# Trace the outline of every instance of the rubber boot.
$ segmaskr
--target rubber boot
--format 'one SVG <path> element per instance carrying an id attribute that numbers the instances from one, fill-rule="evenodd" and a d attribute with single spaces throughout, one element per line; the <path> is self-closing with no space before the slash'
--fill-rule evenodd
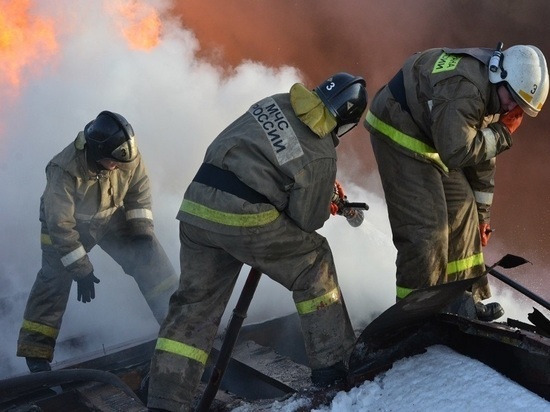
<path id="1" fill-rule="evenodd" d="M 497 319 L 503 316 L 505 312 L 501 305 L 497 302 L 493 302 L 486 304 L 481 303 L 483 302 L 477 302 L 475 306 L 476 306 L 476 310 L 477 318 L 480 320 L 489 322 Z"/>
<path id="2" fill-rule="evenodd" d="M 442 312 L 455 314 L 469 319 L 474 319 L 477 317 L 476 310 L 473 298 L 471 292 L 465 291 L 462 296 L 442 310 Z"/>
<path id="3" fill-rule="evenodd" d="M 329 367 L 314 369 L 311 372 L 311 381 L 316 387 L 323 388 L 327 387 L 345 380 L 348 374 L 348 370 L 342 361 L 339 362 Z"/>
<path id="4" fill-rule="evenodd" d="M 27 357 L 26 360 L 27 365 L 31 373 L 40 372 L 51 371 L 51 367 L 49 362 L 48 360 L 43 358 Z"/>

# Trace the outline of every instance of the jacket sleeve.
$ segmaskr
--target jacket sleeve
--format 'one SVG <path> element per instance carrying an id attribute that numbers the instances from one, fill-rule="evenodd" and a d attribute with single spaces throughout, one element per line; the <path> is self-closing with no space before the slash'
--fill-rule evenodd
<path id="1" fill-rule="evenodd" d="M 474 84 L 463 78 L 451 78 L 436 85 L 434 89 L 433 107 L 431 113 L 432 124 L 431 129 L 435 146 L 443 162 L 451 169 L 462 168 L 483 162 L 510 148 L 512 144 L 511 134 L 504 126 L 498 123 L 493 123 L 487 127 L 481 127 L 486 116 L 485 105 L 479 91 Z"/>
<path id="2" fill-rule="evenodd" d="M 290 193 L 288 206 L 285 212 L 302 230 L 310 233 L 322 227 L 330 215 L 330 202 L 334 186 L 336 175 L 336 159 L 320 159 L 306 165 L 295 177 L 295 181 Z"/>
<path id="3" fill-rule="evenodd" d="M 42 213 L 51 243 L 51 247 L 58 253 L 62 263 L 75 280 L 81 279 L 94 270 L 85 248 L 81 242 L 79 233 L 76 228 L 75 209 L 75 202 L 74 198 L 76 182 L 75 177 L 56 165 L 51 163 L 46 167 L 47 183 L 42 199 Z"/>
<path id="4" fill-rule="evenodd" d="M 466 168 L 464 169 L 465 175 L 471 186 L 474 194 L 480 223 L 490 223 L 490 209 L 492 205 L 494 189 L 494 178 L 496 170 L 496 157 L 475 166 Z"/>
<path id="5" fill-rule="evenodd" d="M 132 238 L 152 238 L 154 231 L 152 208 L 152 199 L 150 181 L 143 160 L 141 157 L 129 184 L 128 190 L 124 199 L 124 205 L 126 214 L 126 218 L 129 225 L 129 233 Z"/>

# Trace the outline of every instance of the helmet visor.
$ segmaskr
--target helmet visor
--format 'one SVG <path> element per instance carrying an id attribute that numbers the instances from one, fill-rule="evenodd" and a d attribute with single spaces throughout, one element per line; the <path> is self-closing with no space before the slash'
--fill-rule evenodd
<path id="1" fill-rule="evenodd" d="M 340 137 L 347 133 L 355 127 L 357 126 L 357 123 L 348 123 L 350 124 L 345 124 L 338 127 L 336 131 L 337 136 Z"/>

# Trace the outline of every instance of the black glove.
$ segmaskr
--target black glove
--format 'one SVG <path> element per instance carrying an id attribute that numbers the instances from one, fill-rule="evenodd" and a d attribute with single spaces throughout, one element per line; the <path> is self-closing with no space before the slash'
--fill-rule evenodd
<path id="1" fill-rule="evenodd" d="M 95 297 L 95 288 L 94 284 L 100 283 L 99 279 L 95 277 L 93 271 L 85 277 L 77 281 L 77 300 L 84 303 L 91 302 Z"/>

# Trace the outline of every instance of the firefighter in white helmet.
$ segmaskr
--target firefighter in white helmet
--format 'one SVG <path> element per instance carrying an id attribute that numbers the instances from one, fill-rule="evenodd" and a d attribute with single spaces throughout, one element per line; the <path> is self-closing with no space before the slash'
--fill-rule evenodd
<path id="1" fill-rule="evenodd" d="M 523 114 L 534 117 L 540 112 L 548 94 L 548 73 L 545 59 L 538 47 L 527 45 L 514 46 L 503 51 L 501 42 L 496 49 L 471 48 L 465 49 L 435 48 L 418 53 L 407 59 L 402 68 L 375 96 L 365 120 L 365 126 L 369 131 L 386 199 L 394 243 L 397 249 L 396 272 L 397 299 L 403 298 L 416 289 L 482 275 L 486 270 L 481 246 L 486 245 L 491 234 L 490 209 L 493 198 L 496 156 L 511 147 L 513 134 L 522 122 Z M 505 313 L 499 302 L 485 304 L 481 301 L 491 297 L 486 275 L 472 287 L 471 294 L 451 310 L 487 321 L 497 319 Z"/>
<path id="2" fill-rule="evenodd" d="M 254 267 L 291 291 L 301 322 L 304 341 L 312 371 L 311 380 L 317 385 L 328 385 L 346 376 L 346 360 L 354 344 L 355 336 L 340 290 L 330 247 L 326 239 L 316 232 L 330 216 L 336 173 L 336 147 L 340 137 L 358 123 L 367 105 L 365 82 L 362 78 L 345 73 L 337 73 L 312 91 L 298 82 L 288 92 L 269 96 L 256 103 L 218 135 L 208 148 L 202 165 L 187 189 L 177 217 L 180 221 L 181 264 L 180 287 L 171 298 L 169 312 L 160 330 L 151 364 L 148 405 L 151 410 L 187 411 L 193 409 L 193 400 L 223 314 L 243 264 Z"/>
<path id="3" fill-rule="evenodd" d="M 87 252 L 97 245 L 113 258 L 127 274 L 133 277 L 158 322 L 163 320 L 168 308 L 169 297 L 177 287 L 178 279 L 175 271 L 154 233 L 150 180 L 136 143 L 133 128 L 122 115 L 104 110 L 78 133 L 76 139 L 50 161 L 46 168 L 47 184 L 40 201 L 42 268 L 38 273 L 28 299 L 17 345 L 17 355 L 25 358 L 31 372 L 48 371 L 73 281 L 76 285 L 77 299 L 83 303 L 91 302 L 95 297 L 95 285 L 100 282 Z"/>

